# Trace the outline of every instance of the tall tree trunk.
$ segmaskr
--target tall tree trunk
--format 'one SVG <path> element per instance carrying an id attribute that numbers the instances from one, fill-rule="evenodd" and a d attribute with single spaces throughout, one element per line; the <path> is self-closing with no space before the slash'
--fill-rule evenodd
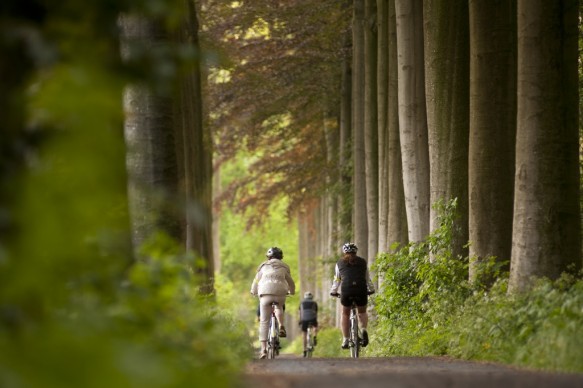
<path id="1" fill-rule="evenodd" d="M 410 241 L 421 241 L 429 234 L 429 210 L 430 206 L 428 141 L 424 78 L 423 23 L 422 0 L 395 0 L 397 31 L 399 122 L 403 176 L 408 228 L 408 236 Z"/>
<path id="2" fill-rule="evenodd" d="M 365 100 L 364 104 L 365 118 L 364 122 L 365 142 L 365 164 L 366 186 L 366 198 L 368 241 L 367 256 L 362 252 L 358 252 L 368 259 L 369 263 L 373 263 L 378 251 L 379 195 L 378 190 L 378 147 L 377 96 L 377 39 L 376 16 L 376 0 L 365 0 L 365 58 L 364 62 L 365 70 Z"/>
<path id="3" fill-rule="evenodd" d="M 470 256 L 476 260 L 470 262 L 469 274 L 472 281 L 477 280 L 489 282 L 494 279 L 480 278 L 480 265 L 488 257 L 496 257 L 499 262 L 509 261 L 511 249 L 516 125 L 516 1 L 471 0 L 469 4 L 471 49 L 470 62 L 470 113 L 469 178 L 469 224 Z"/>
<path id="4" fill-rule="evenodd" d="M 466 256 L 465 247 L 468 241 L 468 153 L 469 131 L 469 33 L 467 0 L 425 0 L 423 4 L 425 40 L 425 62 L 427 115 L 430 163 L 430 203 L 434 204 L 441 200 L 446 202 L 457 197 L 457 210 L 458 216 L 452 242 L 454 254 Z M 430 211 L 430 232 L 439 227 L 437 210 L 432 207 Z"/>
<path id="5" fill-rule="evenodd" d="M 340 184 L 338 210 L 338 235 L 337 242 L 342 243 L 352 240 L 352 202 L 353 192 L 351 159 L 352 161 L 352 145 L 351 141 L 352 135 L 352 78 L 351 67 L 352 57 L 350 54 L 352 50 L 350 32 L 345 34 L 345 56 L 342 61 L 341 80 L 340 115 L 339 156 L 339 164 Z"/>
<path id="6" fill-rule="evenodd" d="M 403 175 L 399 126 L 398 83 L 397 34 L 395 8 L 395 0 L 389 0 L 388 11 L 389 9 L 389 26 L 388 30 L 389 36 L 389 59 L 388 64 L 389 68 L 388 81 L 388 115 L 387 119 L 388 131 L 388 165 L 389 199 L 388 232 L 387 250 L 394 244 L 405 245 L 408 241 L 408 232 L 403 179 Z"/>
<path id="7" fill-rule="evenodd" d="M 126 119 L 124 127 L 127 147 L 128 190 L 133 243 L 135 250 L 139 248 L 146 239 L 159 230 L 180 241 L 180 232 L 178 210 L 168 205 L 176 202 L 178 178 L 174 131 L 173 112 L 175 101 L 173 97 L 156 92 L 146 84 L 134 84 L 126 87 L 123 100 Z M 120 21 L 122 45 L 122 57 L 127 60 L 131 59 L 130 45 L 139 45 L 146 48 L 156 45 L 170 44 L 170 37 L 160 23 L 137 16 L 123 16 Z"/>
<path id="8" fill-rule="evenodd" d="M 549 1 L 541 0 L 518 0 L 518 96 L 517 107 L 518 115 L 512 257 L 509 287 L 509 292 L 520 292 L 530 287 L 533 277 L 557 278 L 571 263 L 577 268 L 581 268 L 581 251 L 578 154 L 578 99 L 577 40 L 578 0 Z"/>
<path id="9" fill-rule="evenodd" d="M 328 277 L 333 270 L 329 261 L 333 258 L 333 252 L 335 252 L 335 248 L 338 244 L 337 239 L 338 232 L 336 228 L 337 224 L 338 195 L 329 188 L 326 193 L 325 211 L 325 233 L 322 237 L 323 242 L 322 262 L 324 280 L 320 282 L 322 292 L 319 299 L 324 305 L 329 301 L 330 296 L 328 290 L 329 286 Z M 326 143 L 327 161 L 330 166 L 338 166 L 339 160 L 339 142 L 340 132 L 338 118 L 338 113 L 334 114 L 328 110 L 327 114 L 328 118 L 324 120 L 324 128 L 326 136 Z M 330 188 L 333 186 L 332 178 L 327 175 L 327 187 Z"/>
<path id="10" fill-rule="evenodd" d="M 359 254 L 364 257 L 368 257 L 368 237 L 366 176 L 365 155 L 366 152 L 365 145 L 365 39 L 364 0 L 354 0 L 353 29 L 353 81 L 352 85 L 353 117 L 353 191 L 354 195 L 353 204 L 353 209 L 354 241 L 359 247 Z"/>
<path id="11" fill-rule="evenodd" d="M 202 85 L 200 64 L 197 60 L 183 79 L 179 87 L 180 98 L 176 107 L 175 132 L 182 141 L 177 143 L 177 154 L 182 156 L 179 164 L 181 181 L 180 185 L 185 198 L 183 239 L 186 249 L 194 252 L 205 261 L 206 266 L 199 271 L 204 280 L 203 290 L 209 292 L 213 290 L 214 267 L 212 229 L 212 144 L 210 131 L 203 124 L 202 93 Z M 195 7 L 193 1 L 185 1 L 187 13 L 183 25 L 177 38 L 181 42 L 199 48 L 198 30 L 199 25 Z"/>
<path id="12" fill-rule="evenodd" d="M 387 252 L 389 247 L 388 239 L 389 195 L 389 165 L 388 161 L 389 149 L 388 103 L 389 99 L 388 93 L 389 89 L 389 34 L 388 30 L 389 26 L 389 5 L 387 0 L 377 0 L 377 100 L 378 112 L 377 110 L 378 124 L 378 193 L 379 197 L 378 206 L 378 252 Z"/>

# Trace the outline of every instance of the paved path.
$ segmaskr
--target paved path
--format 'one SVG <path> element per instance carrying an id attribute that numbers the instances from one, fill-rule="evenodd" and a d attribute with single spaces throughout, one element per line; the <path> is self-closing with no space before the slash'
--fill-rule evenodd
<path id="1" fill-rule="evenodd" d="M 389 388 L 393 387 L 406 388 L 456 388 L 460 387 L 481 388 L 499 388 L 514 387 L 537 388 L 583 388 L 583 374 L 564 374 L 533 371 L 510 367 L 498 364 L 462 361 L 439 357 L 381 358 L 362 358 L 354 360 L 349 358 L 321 358 L 305 359 L 283 354 L 280 358 L 273 360 L 254 360 L 248 366 L 242 381 L 244 386 L 256 388 L 308 388 L 312 387 L 325 388 L 354 388 L 359 387 L 374 388 L 378 387 Z"/>

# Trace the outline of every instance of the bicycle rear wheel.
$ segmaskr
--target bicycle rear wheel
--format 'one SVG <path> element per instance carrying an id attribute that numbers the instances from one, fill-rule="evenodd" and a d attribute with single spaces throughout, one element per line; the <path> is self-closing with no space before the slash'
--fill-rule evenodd
<path id="1" fill-rule="evenodd" d="M 360 342 L 358 324 L 358 320 L 355 315 L 351 317 L 350 338 L 350 350 L 352 358 L 358 358 L 360 350 Z"/>
<path id="2" fill-rule="evenodd" d="M 312 331 L 312 327 L 308 327 L 307 332 L 307 352 L 306 354 L 309 359 L 310 357 L 311 359 L 314 348 L 314 343 Z"/>
<path id="3" fill-rule="evenodd" d="M 270 321 L 269 334 L 268 332 L 267 355 L 267 359 L 274 359 L 278 352 L 278 335 L 276 325 L 274 321 L 275 317 L 272 317 Z"/>

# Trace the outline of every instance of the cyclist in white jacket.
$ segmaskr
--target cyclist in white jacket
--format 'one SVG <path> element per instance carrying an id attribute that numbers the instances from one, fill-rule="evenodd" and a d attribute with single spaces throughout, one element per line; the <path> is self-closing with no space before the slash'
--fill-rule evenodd
<path id="1" fill-rule="evenodd" d="M 259 338 L 261 346 L 260 358 L 265 358 L 267 355 L 267 342 L 269 321 L 271 313 L 271 302 L 277 302 L 278 304 L 275 309 L 275 313 L 280 326 L 280 337 L 286 337 L 286 332 L 283 320 L 283 311 L 286 295 L 291 295 L 295 294 L 295 284 L 288 265 L 282 261 L 283 257 L 283 253 L 281 249 L 277 247 L 272 247 L 266 252 L 267 259 L 259 266 L 251 287 L 251 295 L 259 296 L 260 304 Z"/>

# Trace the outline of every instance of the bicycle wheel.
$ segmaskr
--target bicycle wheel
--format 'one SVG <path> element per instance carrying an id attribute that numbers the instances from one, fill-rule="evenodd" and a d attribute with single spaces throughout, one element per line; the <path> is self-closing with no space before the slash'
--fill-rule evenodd
<path id="1" fill-rule="evenodd" d="M 314 348 L 313 337 L 312 332 L 312 328 L 310 325 L 307 330 L 307 352 L 306 354 L 309 359 L 310 357 L 311 359 Z"/>
<path id="2" fill-rule="evenodd" d="M 274 359 L 277 353 L 277 334 L 275 329 L 275 325 L 274 318 L 273 316 L 270 321 L 269 331 L 268 335 L 267 352 L 267 358 L 270 359 Z"/>
<path id="3" fill-rule="evenodd" d="M 356 315 L 353 310 L 351 314 L 350 340 L 350 350 L 352 358 L 358 358 L 360 349 L 360 340 L 358 330 L 358 320 Z"/>

